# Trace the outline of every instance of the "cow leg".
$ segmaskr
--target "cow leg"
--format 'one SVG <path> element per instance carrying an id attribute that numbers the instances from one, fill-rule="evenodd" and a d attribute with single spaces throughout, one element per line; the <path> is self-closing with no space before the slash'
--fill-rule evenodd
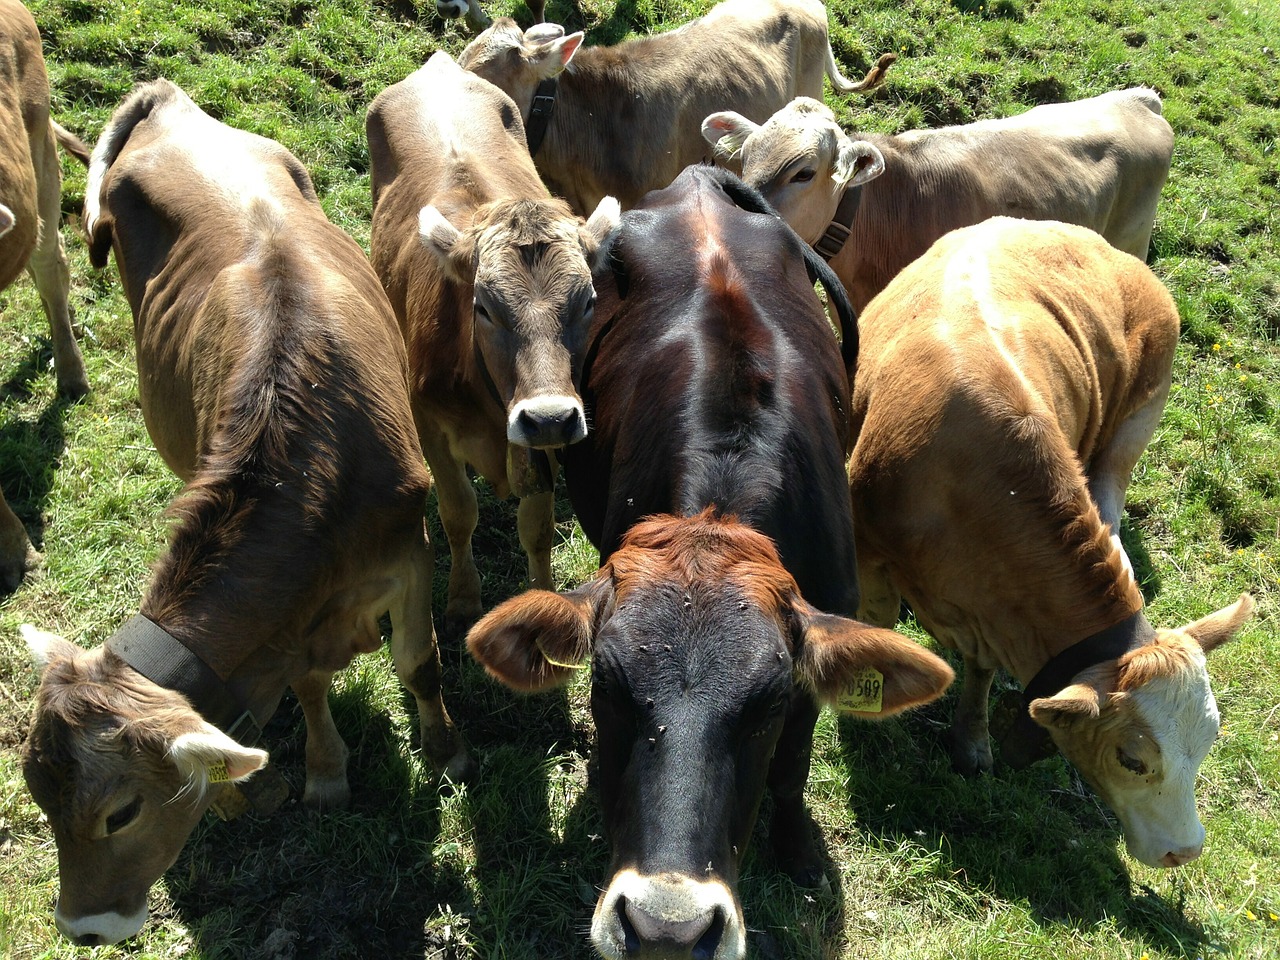
<path id="1" fill-rule="evenodd" d="M 396 672 L 402 683 L 415 697 L 419 715 L 421 749 L 434 769 L 456 783 L 474 775 L 475 766 L 443 703 L 441 692 L 441 665 L 430 610 L 432 574 L 434 565 L 432 551 L 425 538 L 411 546 L 404 589 L 393 599 L 389 611 L 392 624 L 392 651 Z"/>
<path id="2" fill-rule="evenodd" d="M 32 157 L 36 172 L 39 212 L 41 227 L 37 245 L 28 264 L 28 269 L 40 296 L 50 324 L 58 389 L 60 395 L 73 399 L 84 396 L 90 389 L 82 357 L 73 332 L 69 305 L 70 271 L 60 230 L 61 206 L 61 174 L 54 135 L 51 127 L 45 131 L 43 142 L 35 143 Z"/>
<path id="3" fill-rule="evenodd" d="M 804 803 L 803 794 L 810 770 L 813 733 L 819 711 L 817 703 L 809 696 L 797 690 L 771 762 L 767 782 L 774 804 L 770 828 L 770 843 L 779 867 L 799 885 L 806 887 L 818 887 L 824 879 L 824 867 L 815 827 Z"/>
<path id="4" fill-rule="evenodd" d="M 420 431 L 420 439 L 435 482 L 440 519 L 450 548 L 451 563 L 445 616 L 449 630 L 464 629 L 476 621 L 481 614 L 480 579 L 472 551 L 472 538 L 478 522 L 478 506 L 475 491 L 466 473 L 465 464 L 455 459 L 449 447 L 447 438 L 439 431 L 429 428 Z"/>
<path id="5" fill-rule="evenodd" d="M 964 656 L 962 687 L 948 738 L 953 769 L 965 776 L 971 776 L 991 771 L 993 764 L 988 725 L 988 699 L 995 670 L 980 667 L 976 660 Z"/>
<path id="6" fill-rule="evenodd" d="M 27 571 L 35 567 L 43 559 L 31 544 L 24 526 L 9 506 L 0 490 L 0 586 L 7 592 L 15 590 L 21 583 Z"/>
<path id="7" fill-rule="evenodd" d="M 343 809 L 349 804 L 350 792 L 347 775 L 348 750 L 335 725 L 329 705 L 328 698 L 333 672 L 313 669 L 291 685 L 303 711 L 306 728 L 306 781 L 303 800 L 307 806 L 318 809 Z"/>
<path id="8" fill-rule="evenodd" d="M 554 540 L 554 490 L 520 498 L 518 510 L 518 529 L 521 544 L 527 555 L 530 587 L 535 589 L 552 590 L 551 553 Z"/>
<path id="9" fill-rule="evenodd" d="M 1119 534 L 1126 492 L 1135 466 L 1153 435 L 1163 411 L 1168 393 L 1168 383 L 1145 404 L 1136 410 L 1120 424 L 1110 442 L 1094 454 L 1087 470 L 1089 488 L 1103 521 L 1111 526 L 1113 544 L 1124 554 L 1125 567 L 1132 568 L 1120 542 Z"/>
<path id="10" fill-rule="evenodd" d="M 864 551 L 858 551 L 858 573 L 860 593 L 860 600 L 857 619 L 875 626 L 891 629 L 897 623 L 901 606 L 901 594 L 894 586 L 890 578 L 886 564 L 864 560 Z"/>

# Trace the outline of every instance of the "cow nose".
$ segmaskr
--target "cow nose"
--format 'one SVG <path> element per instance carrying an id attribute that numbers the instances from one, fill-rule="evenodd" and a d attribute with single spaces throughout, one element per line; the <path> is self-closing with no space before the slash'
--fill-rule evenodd
<path id="1" fill-rule="evenodd" d="M 673 920 L 652 915 L 640 905 L 620 896 L 615 906 L 625 937 L 627 955 L 638 957 L 653 956 L 688 958 L 692 960 L 713 960 L 725 929 L 725 914 L 719 906 L 689 920 Z"/>
<path id="2" fill-rule="evenodd" d="M 73 943 L 78 946 L 94 947 L 107 944 L 105 938 L 96 934 L 84 934 L 73 938 Z"/>
<path id="3" fill-rule="evenodd" d="M 1203 848 L 1203 844 L 1192 847 L 1188 847 L 1166 853 L 1161 860 L 1161 865 L 1170 868 L 1181 866 L 1199 857 Z"/>
<path id="4" fill-rule="evenodd" d="M 513 412 L 508 424 L 508 441 L 530 447 L 558 447 L 573 443 L 584 438 L 587 432 L 581 405 L 566 397 L 546 397 L 522 401 Z"/>

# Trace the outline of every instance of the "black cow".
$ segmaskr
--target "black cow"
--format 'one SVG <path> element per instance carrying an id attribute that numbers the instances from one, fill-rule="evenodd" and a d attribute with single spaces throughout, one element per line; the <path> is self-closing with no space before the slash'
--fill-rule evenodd
<path id="1" fill-rule="evenodd" d="M 587 654 L 593 655 L 592 713 L 596 725 L 599 786 L 613 853 L 610 883 L 596 906 L 591 939 L 605 957 L 743 957 L 746 931 L 735 889 L 739 868 L 767 782 L 775 801 L 770 842 L 782 865 L 801 882 L 817 882 L 822 866 L 802 800 L 819 700 L 877 719 L 938 697 L 953 677 L 945 662 L 896 634 L 848 619 L 858 607 L 852 522 L 844 465 L 855 336 L 853 314 L 838 281 L 759 196 L 726 171 L 693 166 L 624 216 L 608 268 L 595 280 L 599 298 L 584 369 L 582 394 L 595 424 L 586 440 L 566 450 L 566 480 L 582 526 L 601 551 L 602 568 L 592 583 L 563 594 L 533 590 L 496 608 L 471 631 L 468 647 L 493 675 L 516 689 L 541 690 L 564 681 Z M 812 289 L 819 276 L 842 320 L 845 356 Z"/>

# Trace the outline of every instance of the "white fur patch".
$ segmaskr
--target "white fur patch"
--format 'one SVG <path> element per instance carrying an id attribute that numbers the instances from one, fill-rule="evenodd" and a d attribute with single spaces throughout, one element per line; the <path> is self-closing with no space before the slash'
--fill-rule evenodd
<path id="1" fill-rule="evenodd" d="M 63 915 L 61 901 L 55 909 L 55 923 L 61 934 L 74 941 L 78 941 L 82 938 L 91 937 L 97 938 L 99 945 L 113 944 L 133 936 L 139 932 L 146 921 L 148 911 L 145 900 L 140 910 L 130 915 L 124 915 L 114 912 L 109 912 L 74 918 Z"/>

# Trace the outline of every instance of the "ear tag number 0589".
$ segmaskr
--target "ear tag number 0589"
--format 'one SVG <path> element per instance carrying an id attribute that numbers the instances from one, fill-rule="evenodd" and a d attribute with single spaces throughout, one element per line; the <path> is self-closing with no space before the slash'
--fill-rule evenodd
<path id="1" fill-rule="evenodd" d="M 883 675 L 873 667 L 867 667 L 850 677 L 850 685 L 837 702 L 838 710 L 866 713 L 882 713 Z"/>

